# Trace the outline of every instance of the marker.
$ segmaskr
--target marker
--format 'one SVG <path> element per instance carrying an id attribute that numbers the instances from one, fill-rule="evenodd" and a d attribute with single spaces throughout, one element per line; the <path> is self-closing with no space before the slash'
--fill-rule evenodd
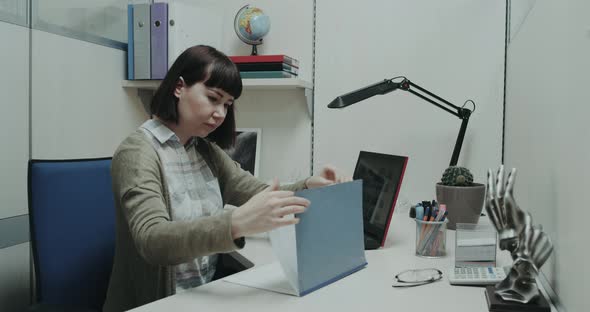
<path id="1" fill-rule="evenodd" d="M 428 220 L 430 216 L 430 207 L 426 206 L 428 207 L 425 207 L 424 218 L 423 216 L 423 221 L 428 221 Z"/>
<path id="2" fill-rule="evenodd" d="M 447 212 L 446 209 L 446 205 L 442 204 L 441 203 L 439 213 L 437 215 L 435 220 L 436 222 L 440 222 L 443 221 L 444 216 Z"/>
<path id="3" fill-rule="evenodd" d="M 438 215 L 439 213 L 439 208 L 434 206 L 433 212 L 434 211 L 431 215 L 430 221 L 434 221 Z"/>
<path id="4" fill-rule="evenodd" d="M 415 207 L 416 219 L 418 220 L 422 220 L 424 216 L 424 206 L 423 208 L 421 204 L 419 204 Z"/>
<path id="5" fill-rule="evenodd" d="M 441 221 L 444 221 L 446 218 L 448 214 L 448 211 L 445 211 L 443 217 L 442 216 Z"/>

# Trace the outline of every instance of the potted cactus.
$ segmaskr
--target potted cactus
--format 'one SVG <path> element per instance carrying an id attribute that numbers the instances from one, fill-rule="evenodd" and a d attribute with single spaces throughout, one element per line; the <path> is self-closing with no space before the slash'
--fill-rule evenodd
<path id="1" fill-rule="evenodd" d="M 436 184 L 436 196 L 438 203 L 446 205 L 448 212 L 448 229 L 456 229 L 456 223 L 477 223 L 483 207 L 485 198 L 485 184 L 473 183 L 473 176 L 467 168 L 456 166 L 450 166 L 444 172 L 440 182 Z"/>

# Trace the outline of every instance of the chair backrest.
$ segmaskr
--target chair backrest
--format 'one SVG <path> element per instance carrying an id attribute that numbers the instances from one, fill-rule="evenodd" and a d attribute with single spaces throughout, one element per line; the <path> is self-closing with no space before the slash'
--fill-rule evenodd
<path id="1" fill-rule="evenodd" d="M 36 278 L 36 295 L 38 303 L 76 305 L 100 310 L 104 302 L 113 260 L 115 241 L 115 209 L 111 183 L 110 166 L 111 158 L 67 160 L 30 160 L 28 171 L 29 217 Z"/>

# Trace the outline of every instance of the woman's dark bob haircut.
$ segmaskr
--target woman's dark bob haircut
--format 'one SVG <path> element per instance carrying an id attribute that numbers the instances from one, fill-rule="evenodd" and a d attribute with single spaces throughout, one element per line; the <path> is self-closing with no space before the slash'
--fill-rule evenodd
<path id="1" fill-rule="evenodd" d="M 236 99 L 242 94 L 242 81 L 237 67 L 226 55 L 212 47 L 203 45 L 199 45 L 188 48 L 178 57 L 165 76 L 155 93 L 150 106 L 151 113 L 164 121 L 178 123 L 178 99 L 174 94 L 175 88 L 181 76 L 187 87 L 192 87 L 195 83 L 202 82 L 207 86 L 222 89 Z M 224 121 L 216 130 L 209 134 L 208 139 L 216 143 L 223 148 L 233 146 L 235 142 L 235 131 L 236 127 L 235 120 L 234 105 L 230 105 Z"/>

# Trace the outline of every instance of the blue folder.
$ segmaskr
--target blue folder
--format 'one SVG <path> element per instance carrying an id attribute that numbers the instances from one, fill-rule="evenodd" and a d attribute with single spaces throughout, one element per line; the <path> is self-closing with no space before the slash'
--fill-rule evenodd
<path id="1" fill-rule="evenodd" d="M 303 296 L 341 279 L 365 267 L 367 262 L 365 257 L 362 206 L 362 179 L 323 187 L 296 192 L 297 196 L 309 199 L 311 203 L 305 213 L 296 216 L 301 220 L 298 224 L 275 229 L 269 233 L 271 243 L 279 261 L 249 269 L 225 278 L 225 281 L 246 286 L 299 296 Z"/>
<path id="2" fill-rule="evenodd" d="M 361 269 L 367 265 L 364 249 L 364 241 L 362 209 L 362 179 L 350 182 L 337 184 L 320 188 L 304 190 L 296 193 L 296 195 L 310 200 L 311 204 L 305 213 L 299 215 L 300 221 L 295 227 L 296 239 L 299 295 L 303 296 Z"/>

